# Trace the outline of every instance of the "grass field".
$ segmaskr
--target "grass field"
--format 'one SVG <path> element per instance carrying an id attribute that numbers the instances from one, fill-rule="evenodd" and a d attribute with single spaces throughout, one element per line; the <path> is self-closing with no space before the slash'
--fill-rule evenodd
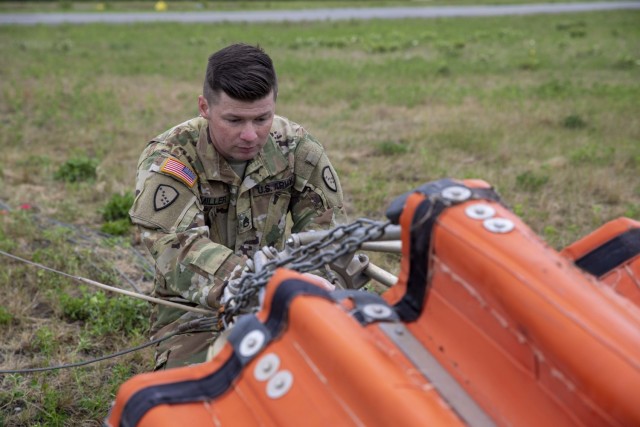
<path id="1" fill-rule="evenodd" d="M 68 272 L 127 288 L 122 272 L 143 283 L 147 275 L 133 254 L 135 233 L 127 229 L 122 237 L 106 237 L 95 233 L 114 218 L 107 215 L 133 187 L 136 160 L 146 141 L 172 125 L 194 116 L 207 55 L 230 42 L 260 43 L 274 58 L 280 81 L 278 113 L 301 123 L 323 143 L 341 177 L 350 216 L 381 219 L 387 204 L 398 194 L 440 177 L 481 178 L 495 185 L 507 204 L 553 247 L 562 248 L 615 216 L 640 217 L 640 12 L 621 11 L 549 16 L 323 23 L 181 25 L 175 24 L 0 27 L 0 145 L 4 159 L 0 165 L 0 200 L 13 209 L 0 215 L 0 249 Z M 30 367 L 84 360 L 145 341 L 147 305 L 86 290 L 68 280 L 0 257 L 0 331 L 0 369 Z M 119 384 L 131 375 L 150 368 L 149 350 L 84 368 L 53 373 L 0 376 L 0 425 L 99 425 Z"/>

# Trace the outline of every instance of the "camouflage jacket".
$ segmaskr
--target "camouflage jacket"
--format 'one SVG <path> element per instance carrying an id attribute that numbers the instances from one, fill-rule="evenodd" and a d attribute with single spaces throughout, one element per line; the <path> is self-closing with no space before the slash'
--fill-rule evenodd
<path id="1" fill-rule="evenodd" d="M 291 232 L 321 228 L 330 228 L 345 222 L 342 191 L 337 175 L 320 144 L 300 126 L 282 117 L 275 116 L 269 139 L 259 154 L 247 164 L 244 179 L 238 177 L 226 160 L 218 154 L 211 142 L 206 119 L 195 118 L 174 127 L 153 139 L 144 150 L 138 163 L 135 200 L 130 212 L 131 220 L 140 227 L 143 241 L 155 260 L 154 295 L 168 300 L 217 309 L 225 280 L 237 265 L 243 265 L 245 257 L 250 257 L 263 245 L 283 249 L 289 214 Z M 158 305 L 154 310 L 152 335 L 162 329 L 160 336 L 172 330 L 172 326 L 193 319 L 197 315 Z"/>

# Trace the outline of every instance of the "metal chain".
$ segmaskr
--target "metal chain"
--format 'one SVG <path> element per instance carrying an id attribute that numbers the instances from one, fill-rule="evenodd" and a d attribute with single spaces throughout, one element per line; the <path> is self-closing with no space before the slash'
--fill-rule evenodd
<path id="1" fill-rule="evenodd" d="M 276 269 L 283 267 L 302 273 L 317 270 L 333 262 L 346 254 L 353 253 L 360 248 L 363 243 L 380 238 L 385 233 L 385 229 L 391 221 L 380 222 L 364 218 L 361 218 L 350 224 L 336 227 L 320 239 L 292 250 L 287 249 L 281 253 L 279 257 L 265 264 L 259 272 L 245 272 L 240 280 L 239 291 L 224 304 L 221 309 L 221 319 L 224 327 L 228 328 L 233 318 L 239 314 L 258 310 L 256 303 L 249 309 L 257 294 L 269 281 Z"/>

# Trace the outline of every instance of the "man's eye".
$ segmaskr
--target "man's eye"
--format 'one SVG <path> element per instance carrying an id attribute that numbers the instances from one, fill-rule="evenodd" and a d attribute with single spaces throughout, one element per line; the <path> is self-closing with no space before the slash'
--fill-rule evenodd
<path id="1" fill-rule="evenodd" d="M 239 123 L 240 121 L 240 119 L 228 119 L 226 120 L 230 123 Z"/>

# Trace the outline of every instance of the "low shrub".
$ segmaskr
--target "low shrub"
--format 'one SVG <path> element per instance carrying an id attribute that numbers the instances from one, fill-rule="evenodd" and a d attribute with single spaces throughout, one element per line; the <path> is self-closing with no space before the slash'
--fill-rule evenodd
<path id="1" fill-rule="evenodd" d="M 67 182 L 81 182 L 95 180 L 96 176 L 96 169 L 98 165 L 97 159 L 85 157 L 73 157 L 62 164 L 54 174 L 54 178 L 57 180 Z"/>

